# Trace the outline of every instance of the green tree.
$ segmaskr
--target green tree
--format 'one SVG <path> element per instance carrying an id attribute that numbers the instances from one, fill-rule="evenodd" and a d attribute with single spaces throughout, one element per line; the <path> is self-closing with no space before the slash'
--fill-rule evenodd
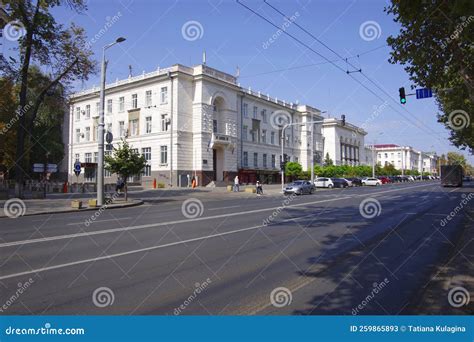
<path id="1" fill-rule="evenodd" d="M 17 196 L 22 197 L 21 186 L 25 175 L 23 171 L 28 169 L 27 161 L 31 150 L 25 147 L 30 146 L 38 111 L 51 91 L 60 84 L 66 88 L 74 80 L 87 80 L 89 75 L 95 71 L 95 64 L 90 59 L 92 52 L 86 43 L 86 37 L 83 29 L 73 24 L 65 29 L 62 24 L 57 23 L 52 13 L 55 7 L 65 4 L 74 11 L 80 13 L 86 9 L 85 0 L 38 0 L 34 2 L 30 0 L 2 0 L 3 8 L 11 21 L 15 21 L 24 28 L 24 35 L 18 40 L 19 62 L 13 57 L 7 60 L 4 56 L 0 56 L 0 69 L 4 77 L 18 80 L 18 111 L 22 113 L 18 117 L 16 137 L 15 172 Z M 50 81 L 33 97 L 30 92 L 31 70 L 33 63 L 48 69 L 52 75 Z"/>
<path id="2" fill-rule="evenodd" d="M 141 173 L 147 163 L 145 157 L 132 149 L 131 149 L 129 144 L 123 139 L 117 148 L 114 148 L 113 155 L 105 155 L 105 169 L 111 172 L 116 174 L 121 177 L 125 184 L 125 200 L 128 201 L 127 182 L 128 177 Z"/>
<path id="3" fill-rule="evenodd" d="M 393 164 L 389 163 L 388 164 L 384 166 L 381 170 L 382 174 L 385 175 L 399 175 L 400 173 L 400 171 L 395 168 Z"/>
<path id="4" fill-rule="evenodd" d="M 442 114 L 438 114 L 438 120 L 446 125 L 450 132 L 450 139 L 454 145 L 462 149 L 469 148 L 472 152 L 474 148 L 474 126 L 473 122 L 474 104 L 474 50 L 472 46 L 472 38 L 474 34 L 474 2 L 470 0 L 456 0 L 446 1 L 442 0 L 424 1 L 392 0 L 391 4 L 385 9 L 401 27 L 399 34 L 395 37 L 391 36 L 386 40 L 392 48 L 390 62 L 402 64 L 412 80 L 417 86 L 435 89 L 435 96 Z"/>
<path id="5" fill-rule="evenodd" d="M 460 165 L 464 168 L 466 167 L 467 163 L 466 159 L 465 158 L 462 154 L 455 152 L 448 152 L 447 155 L 447 163 L 449 164 L 453 164 Z"/>
<path id="6" fill-rule="evenodd" d="M 302 167 L 299 163 L 295 162 L 287 162 L 285 166 L 285 174 L 293 179 L 298 176 L 302 173 Z"/>
<path id="7" fill-rule="evenodd" d="M 333 165 L 333 160 L 330 158 L 329 153 L 327 153 L 324 160 L 324 164 L 325 166 L 332 165 Z"/>

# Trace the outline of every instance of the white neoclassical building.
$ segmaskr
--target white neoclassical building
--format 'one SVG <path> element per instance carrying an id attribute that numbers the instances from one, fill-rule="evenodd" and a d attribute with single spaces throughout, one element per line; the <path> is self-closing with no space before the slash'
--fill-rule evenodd
<path id="1" fill-rule="evenodd" d="M 113 134 L 113 142 L 105 147 L 107 154 L 123 139 L 147 158 L 148 164 L 141 174 L 134 177 L 133 181 L 149 184 L 154 181 L 174 186 L 186 186 L 190 178 L 197 177 L 200 186 L 213 182 L 229 182 L 238 174 L 242 182 L 254 182 L 258 179 L 265 182 L 277 182 L 281 157 L 281 141 L 284 140 L 284 160 L 298 161 L 306 171 L 311 164 L 311 125 L 307 122 L 322 120 L 320 110 L 309 106 L 290 103 L 240 86 L 234 76 L 203 65 L 192 67 L 174 64 L 174 66 L 107 84 L 105 100 L 105 129 Z M 95 87 L 72 95 L 69 117 L 69 142 L 68 147 L 70 182 L 95 182 L 97 164 L 97 133 L 99 109 L 99 88 Z M 323 156 L 323 141 L 321 124 L 313 124 L 313 147 L 315 163 L 321 163 Z M 283 138 L 279 119 L 282 115 L 295 124 L 288 127 Z M 76 160 L 82 164 L 82 174 L 76 178 L 72 172 Z M 105 183 L 114 183 L 115 177 L 106 172 Z"/>
<path id="2" fill-rule="evenodd" d="M 324 123 L 322 127 L 322 132 L 324 140 L 324 157 L 329 156 L 335 165 L 349 165 L 353 166 L 365 164 L 367 163 L 364 139 L 367 134 L 364 130 L 356 126 L 346 122 L 344 126 L 340 120 L 335 118 L 329 118 L 324 120 Z"/>

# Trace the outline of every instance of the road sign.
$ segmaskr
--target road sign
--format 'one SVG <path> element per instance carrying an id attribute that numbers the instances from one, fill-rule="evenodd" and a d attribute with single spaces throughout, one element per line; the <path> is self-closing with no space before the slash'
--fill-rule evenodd
<path id="1" fill-rule="evenodd" d="M 432 97 L 432 90 L 429 88 L 422 88 L 420 89 L 416 89 L 416 98 L 419 99 L 428 98 Z"/>
<path id="2" fill-rule="evenodd" d="M 74 174 L 75 172 L 76 176 L 80 176 L 79 175 L 81 172 L 81 163 L 78 161 L 76 161 L 74 165 Z"/>
<path id="3" fill-rule="evenodd" d="M 34 165 L 33 163 L 33 172 L 38 173 L 44 173 L 45 171 L 44 164 L 39 163 L 35 163 Z M 48 173 L 54 173 L 58 172 L 57 165 L 58 164 L 47 164 L 46 171 Z"/>

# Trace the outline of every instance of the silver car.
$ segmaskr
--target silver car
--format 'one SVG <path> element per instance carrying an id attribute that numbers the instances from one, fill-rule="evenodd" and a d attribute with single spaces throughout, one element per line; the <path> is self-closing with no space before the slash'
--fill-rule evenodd
<path id="1" fill-rule="evenodd" d="M 305 194 L 313 194 L 315 190 L 315 186 L 309 181 L 303 180 L 298 180 L 291 183 L 284 187 L 284 193 L 285 195 L 292 194 L 300 195 Z"/>

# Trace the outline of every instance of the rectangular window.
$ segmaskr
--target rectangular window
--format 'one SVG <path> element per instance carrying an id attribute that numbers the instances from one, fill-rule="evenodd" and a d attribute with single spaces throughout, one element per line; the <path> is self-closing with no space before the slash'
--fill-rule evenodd
<path id="1" fill-rule="evenodd" d="M 76 163 L 78 161 L 80 161 L 80 154 L 75 154 L 75 159 Z"/>
<path id="2" fill-rule="evenodd" d="M 96 163 L 97 163 L 98 159 L 98 152 L 94 152 L 94 157 L 93 162 Z"/>
<path id="3" fill-rule="evenodd" d="M 267 141 L 266 138 L 267 134 L 267 130 L 262 130 L 262 134 L 261 139 L 262 139 L 262 143 L 265 143 L 266 145 Z"/>
<path id="4" fill-rule="evenodd" d="M 85 141 L 90 141 L 90 127 L 86 127 L 85 130 Z"/>
<path id="5" fill-rule="evenodd" d="M 272 168 L 276 168 L 276 156 L 273 154 L 272 153 L 271 160 L 271 166 Z"/>
<path id="6" fill-rule="evenodd" d="M 167 164 L 167 146 L 160 146 L 160 164 Z"/>
<path id="7" fill-rule="evenodd" d="M 137 94 L 132 94 L 132 109 L 137 109 L 138 107 L 138 99 Z"/>
<path id="8" fill-rule="evenodd" d="M 80 129 L 76 129 L 76 143 L 79 143 L 80 142 L 81 134 Z"/>
<path id="9" fill-rule="evenodd" d="M 146 91 L 145 103 L 146 107 L 148 107 L 152 106 L 152 92 L 153 91 L 150 90 Z"/>
<path id="10" fill-rule="evenodd" d="M 261 113 L 262 115 L 262 119 L 263 123 L 267 123 L 267 114 L 265 108 L 264 111 L 263 109 Z"/>
<path id="11" fill-rule="evenodd" d="M 259 107 L 255 106 L 253 108 L 253 118 L 256 119 L 257 119 L 258 112 L 258 108 Z"/>
<path id="12" fill-rule="evenodd" d="M 253 156 L 253 164 L 256 169 L 258 166 L 258 153 L 254 153 Z"/>
<path id="13" fill-rule="evenodd" d="M 135 136 L 139 135 L 138 122 L 139 124 L 138 119 L 134 119 L 129 122 L 130 132 L 131 136 Z"/>
<path id="14" fill-rule="evenodd" d="M 247 141 L 248 139 L 248 126 L 244 125 L 242 131 L 242 139 L 243 141 Z"/>
<path id="15" fill-rule="evenodd" d="M 85 153 L 85 162 L 87 163 L 91 163 L 92 161 L 92 153 Z"/>
<path id="16" fill-rule="evenodd" d="M 80 107 L 76 107 L 76 115 L 75 119 L 76 121 L 80 121 L 80 117 L 81 113 Z"/>
<path id="17" fill-rule="evenodd" d="M 108 99 L 107 102 L 107 114 L 111 114 L 113 109 L 113 103 L 112 99 Z"/>
<path id="18" fill-rule="evenodd" d="M 120 121 L 119 124 L 119 137 L 124 137 L 125 135 L 125 130 L 124 121 Z"/>
<path id="19" fill-rule="evenodd" d="M 218 132 L 218 124 L 217 120 L 213 120 L 213 132 L 216 133 Z"/>
<path id="20" fill-rule="evenodd" d="M 124 112 L 125 108 L 125 99 L 122 95 L 122 97 L 119 97 L 119 112 Z"/>
<path id="21" fill-rule="evenodd" d="M 167 103 L 168 101 L 168 88 L 166 87 L 162 87 L 160 91 L 160 103 L 163 104 Z"/>
<path id="22" fill-rule="evenodd" d="M 267 154 L 263 154 L 263 167 L 266 168 L 267 168 Z"/>
<path id="23" fill-rule="evenodd" d="M 106 132 L 111 132 L 112 134 L 112 123 L 107 123 L 106 130 Z"/>
<path id="24" fill-rule="evenodd" d="M 96 102 L 96 115 L 99 116 L 100 112 L 100 102 Z"/>
<path id="25" fill-rule="evenodd" d="M 252 142 L 256 142 L 257 140 L 257 132 L 254 130 L 252 130 L 251 133 L 251 138 Z"/>
<path id="26" fill-rule="evenodd" d="M 244 118 L 248 118 L 248 104 L 246 103 L 243 104 L 242 113 Z"/>
<path id="27" fill-rule="evenodd" d="M 90 105 L 86 105 L 86 114 L 85 112 L 86 116 L 86 119 L 90 119 Z"/>
<path id="28" fill-rule="evenodd" d="M 169 124 L 167 114 L 162 114 L 161 117 L 161 131 L 164 132 L 168 130 L 168 122 Z"/>
<path id="29" fill-rule="evenodd" d="M 275 143 L 275 132 L 271 132 L 271 144 L 274 145 Z"/>
<path id="30" fill-rule="evenodd" d="M 243 165 L 244 167 L 248 167 L 248 152 L 243 152 Z"/>
<path id="31" fill-rule="evenodd" d="M 151 164 L 150 166 L 151 160 L 151 147 L 146 147 L 148 148 L 142 148 L 142 154 L 147 162 L 147 164 L 143 170 L 143 176 L 151 176 Z"/>
<path id="32" fill-rule="evenodd" d="M 146 118 L 146 133 L 151 133 L 152 131 L 152 118 L 153 117 L 149 116 L 147 117 Z"/>

